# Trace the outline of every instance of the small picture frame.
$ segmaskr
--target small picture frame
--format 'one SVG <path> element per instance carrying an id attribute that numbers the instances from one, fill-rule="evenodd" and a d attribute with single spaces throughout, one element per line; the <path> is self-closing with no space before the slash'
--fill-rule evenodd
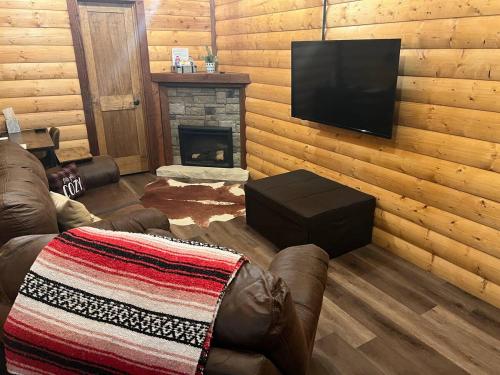
<path id="1" fill-rule="evenodd" d="M 183 64 L 184 63 L 188 62 L 189 58 L 189 50 L 188 48 L 184 48 L 174 47 L 176 48 L 172 48 L 172 66 L 179 66 Z"/>

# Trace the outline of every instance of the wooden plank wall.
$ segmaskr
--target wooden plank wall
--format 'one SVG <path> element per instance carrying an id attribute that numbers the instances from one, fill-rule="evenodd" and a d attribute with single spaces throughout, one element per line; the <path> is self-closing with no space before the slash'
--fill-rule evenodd
<path id="1" fill-rule="evenodd" d="M 400 73 L 398 84 L 398 124 L 392 141 L 331 127 L 290 118 L 290 41 L 295 40 L 319 40 L 321 35 L 321 0 L 218 0 L 216 10 L 217 41 L 222 70 L 251 73 L 252 82 L 247 91 L 247 162 L 253 177 L 258 178 L 300 168 L 305 168 L 375 196 L 378 202 L 373 240 L 375 244 L 439 276 L 481 299 L 500 308 L 500 2 L 485 0 L 460 1 L 418 0 L 330 0 L 327 16 L 327 39 L 402 38 Z"/>
<path id="2" fill-rule="evenodd" d="M 61 131 L 61 148 L 85 147 L 88 151 L 87 134 L 67 9 L 66 0 L 0 0 L 0 109 L 11 106 L 18 116 L 23 128 L 48 127 L 57 126 Z M 171 50 L 172 46 L 187 47 L 199 66 L 204 67 L 200 57 L 205 53 L 204 46 L 211 44 L 210 21 L 210 0 L 145 0 L 151 68 L 152 72 L 170 71 Z M 5 130 L 5 121 L 0 113 L 0 131 Z"/>
<path id="3" fill-rule="evenodd" d="M 78 78 L 66 4 L 66 0 L 0 0 L 0 108 L 13 107 L 23 128 L 56 127 L 61 129 L 60 148 L 70 148 L 78 146 L 88 147 L 87 135 Z M 5 120 L 0 114 L 0 131 L 5 129 Z"/>
<path id="4" fill-rule="evenodd" d="M 148 32 L 148 40 L 150 56 L 150 64 L 152 73 L 156 73 L 170 71 L 171 63 L 171 51 L 172 47 L 188 47 L 191 55 L 196 62 L 199 69 L 204 70 L 204 64 L 202 61 L 202 56 L 206 55 L 205 46 L 211 46 L 211 33 L 210 0 L 145 0 L 146 21 Z"/>

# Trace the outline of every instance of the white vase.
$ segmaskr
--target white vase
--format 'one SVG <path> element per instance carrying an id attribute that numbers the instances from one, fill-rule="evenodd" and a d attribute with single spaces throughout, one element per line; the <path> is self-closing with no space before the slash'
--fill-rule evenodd
<path id="1" fill-rule="evenodd" d="M 216 68 L 216 64 L 214 63 L 207 63 L 209 62 L 205 63 L 206 65 L 206 69 L 207 73 L 215 73 Z"/>

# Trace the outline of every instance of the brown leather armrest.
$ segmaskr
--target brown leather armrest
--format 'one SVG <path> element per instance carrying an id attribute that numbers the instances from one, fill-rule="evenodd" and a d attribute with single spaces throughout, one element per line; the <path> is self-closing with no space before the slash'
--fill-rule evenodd
<path id="1" fill-rule="evenodd" d="M 87 190 L 95 188 L 109 184 L 118 182 L 120 178 L 120 172 L 118 167 L 113 158 L 109 156 L 97 156 L 82 162 L 76 162 L 79 174 L 80 174 Z M 46 174 L 48 175 L 62 169 L 58 166 L 45 170 Z"/>
<path id="2" fill-rule="evenodd" d="M 290 289 L 297 313 L 303 327 L 309 349 L 311 352 L 313 346 L 327 278 L 328 264 L 329 258 L 327 253 L 322 249 L 315 245 L 310 244 L 286 248 L 277 254 L 269 267 L 269 271 L 283 279 Z"/>
<path id="3" fill-rule="evenodd" d="M 118 167 L 112 157 L 106 156 L 97 156 L 92 159 L 81 163 L 77 163 L 77 166 L 79 173 L 82 177 L 86 189 L 91 189 L 112 183 L 118 182 L 120 178 L 120 172 Z"/>
<path id="4" fill-rule="evenodd" d="M 150 229 L 161 229 L 167 231 L 169 230 L 169 222 L 167 217 L 160 210 L 153 208 L 142 208 L 131 212 L 121 213 L 118 211 L 109 218 L 98 221 L 90 225 L 91 226 L 96 228 L 117 231 L 121 231 L 137 233 L 145 233 Z"/>
<path id="5" fill-rule="evenodd" d="M 301 322 L 298 317 L 292 296 L 288 287 L 281 278 L 254 265 L 246 263 L 241 268 L 227 290 L 223 299 L 215 322 L 213 343 L 217 346 L 261 353 L 272 362 L 285 375 L 304 375 L 308 368 L 310 356 L 308 344 L 305 337 Z"/>
<path id="6" fill-rule="evenodd" d="M 205 370 L 205 375 L 281 375 L 278 369 L 274 366 L 272 362 L 263 355 L 258 353 L 237 351 L 212 347 L 209 353 L 208 359 Z"/>
<path id="7" fill-rule="evenodd" d="M 8 304 L 12 304 L 17 296 L 18 291 L 23 281 L 31 266 L 44 246 L 54 238 L 58 234 L 48 234 L 46 235 L 30 235 L 13 238 L 0 248 L 0 294 L 1 302 Z"/>
<path id="8" fill-rule="evenodd" d="M 30 235 L 18 237 L 12 239 L 0 248 L 0 374 L 6 374 L 4 353 L 3 346 L 3 326 L 5 322 L 26 274 L 43 247 L 54 238 L 58 234 L 50 234 L 48 235 Z"/>

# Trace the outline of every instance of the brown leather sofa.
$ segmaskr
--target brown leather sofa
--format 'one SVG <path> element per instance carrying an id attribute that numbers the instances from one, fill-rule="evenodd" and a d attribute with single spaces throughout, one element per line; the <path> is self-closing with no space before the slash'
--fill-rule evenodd
<path id="1" fill-rule="evenodd" d="M 311 354 L 326 281 L 328 262 L 328 255 L 321 249 L 313 245 L 303 245 L 283 250 L 277 254 L 267 271 L 250 263 L 245 264 L 240 270 L 228 289 L 221 304 L 214 329 L 214 335 L 205 373 L 211 375 L 306 375 Z M 25 276 L 40 251 L 56 234 L 19 237 L 11 240 L 0 249 L 0 339 L 3 325 Z M 3 351 L 0 346 L 0 374 L 4 360 Z"/>
<path id="2" fill-rule="evenodd" d="M 48 183 L 45 170 L 37 158 L 14 143 L 6 141 L 0 143 L 0 245 L 15 237 L 34 234 L 47 234 L 59 232 L 55 208 L 49 194 Z M 94 225 L 105 229 L 117 229 L 136 232 L 144 232 L 151 228 L 168 230 L 169 226 L 168 220 L 162 212 L 156 209 L 143 207 L 135 194 L 120 179 L 119 169 L 112 158 L 105 156 L 98 156 L 89 161 L 78 165 L 78 170 L 81 175 L 87 190 L 83 196 L 78 199 L 94 214 L 104 219 Z"/>
<path id="3" fill-rule="evenodd" d="M 303 245 L 285 249 L 278 253 L 267 271 L 248 263 L 242 267 L 228 289 L 220 307 L 215 326 L 212 346 L 206 368 L 206 375 L 302 375 L 307 371 L 312 350 L 327 277 L 328 255 L 321 249 L 313 245 Z M 57 222 L 49 203 L 45 173 L 23 149 L 21 153 L 16 147 L 0 145 L 0 247 L 0 289 L 0 374 L 6 372 L 1 338 L 3 325 L 25 276 L 40 251 L 57 234 Z M 95 225 L 105 229 L 155 233 L 168 235 L 168 221 L 159 211 L 141 208 L 133 195 L 129 196 L 126 187 L 119 183 L 119 174 L 112 159 L 99 157 L 86 166 L 81 165 L 79 169 L 90 188 L 81 199 L 95 214 L 106 218 Z M 101 197 L 97 191 L 109 194 Z M 21 217 L 17 218 L 15 214 L 16 208 Z"/>

